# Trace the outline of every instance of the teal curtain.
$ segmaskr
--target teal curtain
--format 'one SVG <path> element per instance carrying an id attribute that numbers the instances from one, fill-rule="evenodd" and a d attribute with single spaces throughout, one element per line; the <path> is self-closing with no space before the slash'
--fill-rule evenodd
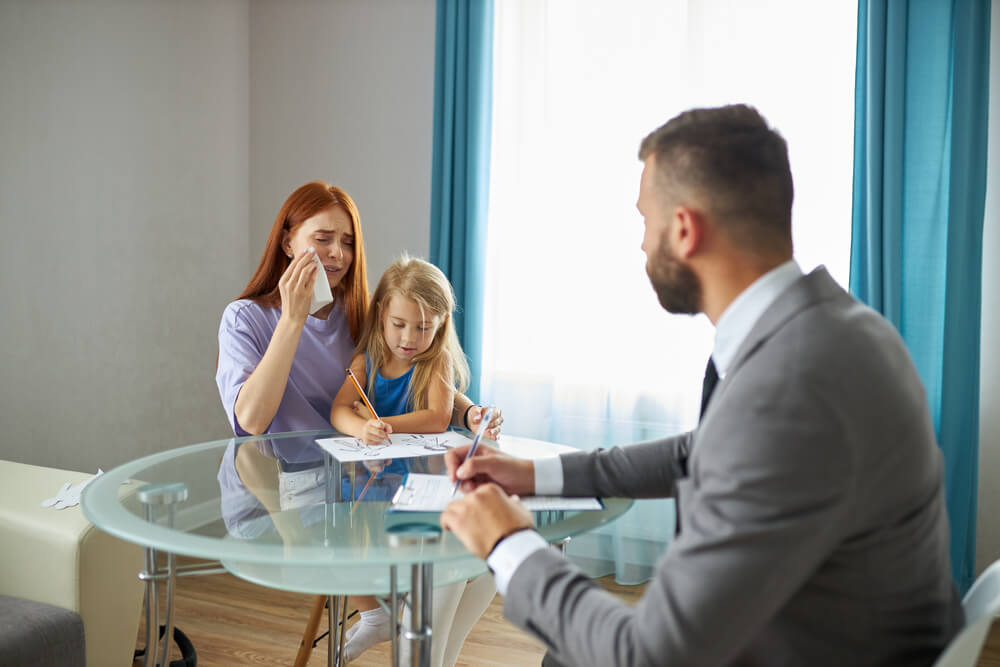
<path id="1" fill-rule="evenodd" d="M 914 0 L 910 1 L 859 0 L 855 112 L 854 174 L 850 287 L 852 293 L 885 315 L 900 330 L 922 378 L 944 459 L 953 573 L 959 590 L 966 591 L 974 579 L 978 452 L 981 268 L 986 179 L 990 0 Z"/>
<path id="2" fill-rule="evenodd" d="M 477 402 L 480 388 L 485 256 L 490 154 L 492 95 L 493 0 L 437 0 L 430 260 L 448 276 L 454 288 L 458 307 L 454 324 L 473 373 L 468 395 Z"/>

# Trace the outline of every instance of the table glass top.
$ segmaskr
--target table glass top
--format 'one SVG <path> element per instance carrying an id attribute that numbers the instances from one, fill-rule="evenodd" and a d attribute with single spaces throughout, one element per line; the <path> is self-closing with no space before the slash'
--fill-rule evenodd
<path id="1" fill-rule="evenodd" d="M 398 459 L 376 474 L 364 496 L 357 500 L 371 472 L 361 463 L 340 463 L 316 444 L 315 439 L 340 435 L 333 431 L 316 431 L 205 442 L 152 455 L 117 467 L 95 479 L 85 488 L 82 500 L 84 513 L 98 528 L 127 541 L 173 553 L 226 562 L 231 569 L 236 563 L 287 567 L 378 566 L 447 561 L 456 569 L 481 567 L 452 533 L 436 530 L 437 515 L 409 516 L 387 511 L 393 494 L 407 471 L 444 473 L 443 455 Z M 551 542 L 583 533 L 618 517 L 633 504 L 625 499 L 604 499 L 604 510 L 580 512 L 535 512 L 536 528 Z M 569 449 L 560 445 L 503 435 L 498 446 L 517 456 L 537 457 L 556 454 Z M 118 493 L 124 483 L 136 492 Z M 458 563 L 461 558 L 479 565 Z"/>

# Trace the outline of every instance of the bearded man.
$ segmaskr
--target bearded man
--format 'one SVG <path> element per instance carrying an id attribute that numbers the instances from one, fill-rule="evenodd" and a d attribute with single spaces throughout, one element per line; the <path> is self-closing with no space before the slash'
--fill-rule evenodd
<path id="1" fill-rule="evenodd" d="M 921 382 L 901 338 L 885 319 L 847 294 L 822 267 L 804 276 L 794 259 L 791 229 L 793 186 L 785 140 L 751 107 L 736 105 L 683 112 L 643 139 L 638 156 L 644 163 L 637 206 L 643 218 L 647 273 L 663 307 L 673 313 L 705 313 L 717 330 L 706 376 L 700 422 L 694 431 L 662 440 L 536 461 L 520 461 L 483 447 L 464 464 L 465 447 L 447 454 L 448 469 L 468 495 L 448 506 L 440 521 L 492 568 L 510 620 L 542 640 L 550 650 L 543 665 L 929 665 L 963 624 L 962 609 L 951 576 L 940 456 Z M 515 494 L 622 497 L 677 497 L 681 530 L 660 561 L 642 599 L 632 608 L 602 590 L 541 539 Z"/>

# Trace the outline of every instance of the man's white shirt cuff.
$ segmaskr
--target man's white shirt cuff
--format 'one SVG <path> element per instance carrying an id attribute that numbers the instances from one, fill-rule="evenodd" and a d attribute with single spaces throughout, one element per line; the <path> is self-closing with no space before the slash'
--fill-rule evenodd
<path id="1" fill-rule="evenodd" d="M 515 571 L 530 555 L 539 550 L 548 547 L 548 543 L 535 530 L 527 529 L 515 533 L 505 538 L 498 543 L 487 559 L 487 564 L 494 574 L 497 591 L 505 596 L 511 579 Z"/>
<path id="2" fill-rule="evenodd" d="M 560 457 L 556 456 L 554 457 L 547 457 L 534 460 L 534 481 L 535 495 L 552 495 L 557 496 L 561 494 L 563 489 L 563 469 Z"/>

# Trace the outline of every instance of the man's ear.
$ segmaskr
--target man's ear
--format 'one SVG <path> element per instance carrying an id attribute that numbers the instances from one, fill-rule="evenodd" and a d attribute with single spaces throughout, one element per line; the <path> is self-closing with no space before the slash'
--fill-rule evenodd
<path id="1" fill-rule="evenodd" d="M 680 205 L 674 209 L 674 218 L 671 233 L 673 237 L 672 242 L 678 256 L 684 258 L 689 258 L 699 250 L 704 242 L 706 229 L 705 230 L 706 221 L 702 213 L 686 206 Z"/>

